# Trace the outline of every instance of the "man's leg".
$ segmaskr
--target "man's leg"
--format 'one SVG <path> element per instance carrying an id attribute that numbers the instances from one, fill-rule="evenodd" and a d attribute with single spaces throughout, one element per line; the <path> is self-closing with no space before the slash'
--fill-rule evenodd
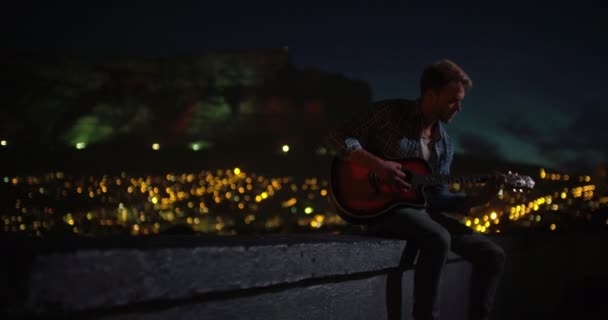
<path id="1" fill-rule="evenodd" d="M 421 210 L 409 208 L 395 210 L 392 214 L 386 214 L 376 221 L 369 225 L 371 233 L 383 237 L 403 239 L 410 241 L 417 245 L 420 249 L 415 269 L 414 284 L 414 296 L 413 315 L 416 320 L 427 319 L 438 319 L 439 313 L 440 288 L 442 274 L 450 248 L 450 241 L 451 237 L 448 231 L 429 216 L 425 210 Z"/>
<path id="2" fill-rule="evenodd" d="M 504 250 L 486 237 L 465 226 L 457 220 L 444 214 L 432 214 L 433 218 L 449 230 L 452 235 L 451 247 L 452 251 L 471 262 L 473 266 L 471 284 L 470 318 L 475 320 L 480 319 L 488 319 L 492 307 L 494 303 L 495 294 L 504 270 L 505 256 Z"/>

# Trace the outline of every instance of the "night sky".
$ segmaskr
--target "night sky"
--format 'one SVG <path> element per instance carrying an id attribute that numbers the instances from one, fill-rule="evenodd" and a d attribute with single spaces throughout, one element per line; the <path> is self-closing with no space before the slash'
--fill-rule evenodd
<path id="1" fill-rule="evenodd" d="M 593 2 L 577 1 L 558 6 L 556 1 L 532 4 L 509 1 L 451 1 L 446 4 L 436 1 L 315 1 L 287 1 L 84 1 L 80 3 L 43 4 L 25 1 L 12 8 L 5 6 L 0 14 L 4 51 L 47 54 L 126 55 L 170 55 L 203 53 L 212 50 L 288 47 L 293 63 L 299 68 L 313 67 L 369 82 L 375 100 L 395 97 L 414 98 L 418 97 L 418 78 L 425 65 L 441 58 L 449 58 L 461 65 L 473 80 L 474 86 L 465 98 L 462 111 L 447 128 L 461 151 L 566 170 L 590 166 L 608 160 L 608 144 L 605 130 L 608 111 L 606 100 L 608 65 L 607 8 Z"/>

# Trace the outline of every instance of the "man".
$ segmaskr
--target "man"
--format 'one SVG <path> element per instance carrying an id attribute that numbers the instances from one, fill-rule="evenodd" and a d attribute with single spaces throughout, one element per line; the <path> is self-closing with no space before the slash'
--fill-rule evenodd
<path id="1" fill-rule="evenodd" d="M 454 62 L 444 59 L 425 67 L 420 80 L 420 97 L 415 100 L 386 100 L 375 103 L 368 111 L 352 119 L 340 128 L 330 133 L 330 143 L 339 156 L 348 161 L 353 161 L 370 169 L 380 178 L 393 183 L 405 190 L 411 187 L 408 183 L 399 163 L 387 159 L 418 157 L 427 160 L 435 173 L 449 174 L 454 151 L 452 143 L 444 127 L 461 111 L 466 89 L 472 87 L 472 82 L 466 73 Z M 404 207 L 395 209 L 368 222 L 369 229 L 376 235 L 403 239 L 413 242 L 420 248 L 414 278 L 414 298 L 413 315 L 415 319 L 437 319 L 439 315 L 439 296 L 442 274 L 450 249 L 472 263 L 473 269 L 471 288 L 470 315 L 472 319 L 487 319 L 492 307 L 496 289 L 502 274 L 505 258 L 504 251 L 484 236 L 468 228 L 444 212 L 453 211 L 465 211 L 472 207 L 486 203 L 492 199 L 505 179 L 503 175 L 498 174 L 487 182 L 480 194 L 472 195 L 450 192 L 446 184 L 426 189 L 427 208 L 419 209 Z"/>

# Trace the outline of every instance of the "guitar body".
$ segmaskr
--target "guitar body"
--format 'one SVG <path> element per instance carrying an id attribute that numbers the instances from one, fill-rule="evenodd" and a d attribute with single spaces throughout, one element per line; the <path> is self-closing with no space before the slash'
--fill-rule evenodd
<path id="1" fill-rule="evenodd" d="M 330 178 L 331 186 L 331 199 L 337 211 L 345 220 L 356 223 L 363 223 L 383 214 L 397 207 L 403 206 L 421 208 L 426 207 L 423 185 L 417 186 L 412 182 L 412 177 L 430 175 L 432 170 L 428 163 L 422 159 L 416 158 L 408 158 L 392 160 L 401 164 L 403 170 L 407 175 L 406 181 L 415 187 L 410 190 L 401 190 L 393 183 L 382 183 L 371 170 L 356 163 L 344 160 L 337 157 L 332 161 Z"/>
<path id="2" fill-rule="evenodd" d="M 393 182 L 382 182 L 370 169 L 356 163 L 335 157 L 331 165 L 330 184 L 330 200 L 339 215 L 344 219 L 352 223 L 365 223 L 398 207 L 406 207 L 423 208 L 427 206 L 424 191 L 425 186 L 431 186 L 455 182 L 482 183 L 487 180 L 489 176 L 473 177 L 454 177 L 446 175 L 434 175 L 430 166 L 425 160 L 418 158 L 389 159 L 402 165 L 401 169 L 406 175 L 406 180 L 413 188 L 408 190 L 402 190 Z M 531 177 L 510 173 L 503 175 L 504 179 L 503 185 L 520 192 L 531 190 L 536 184 Z"/>

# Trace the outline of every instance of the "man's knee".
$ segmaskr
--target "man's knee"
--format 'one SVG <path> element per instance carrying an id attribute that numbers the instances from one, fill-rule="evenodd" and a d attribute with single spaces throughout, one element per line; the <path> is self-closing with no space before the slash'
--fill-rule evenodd
<path id="1" fill-rule="evenodd" d="M 451 234 L 444 228 L 439 228 L 434 230 L 426 237 L 425 242 L 426 242 L 424 246 L 432 250 L 446 253 L 450 250 L 451 242 Z"/>
<path id="2" fill-rule="evenodd" d="M 492 249 L 488 255 L 488 263 L 490 268 L 496 271 L 503 271 L 506 260 L 506 254 L 504 250 L 504 249 L 497 245 L 493 245 Z"/>

